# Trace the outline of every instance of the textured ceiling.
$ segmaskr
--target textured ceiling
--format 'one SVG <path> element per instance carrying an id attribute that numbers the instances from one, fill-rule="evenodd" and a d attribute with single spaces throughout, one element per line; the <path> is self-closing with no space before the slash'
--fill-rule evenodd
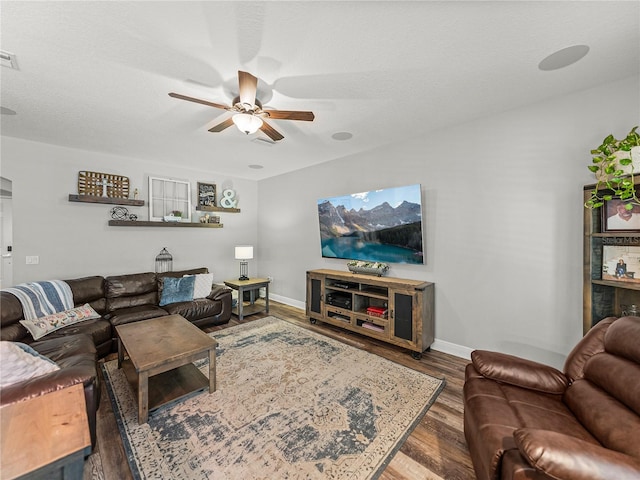
<path id="1" fill-rule="evenodd" d="M 634 1 L 500 1 L 257 2 L 1 1 L 1 49 L 16 54 L 19 70 L 1 67 L 1 107 L 16 111 L 17 115 L 2 115 L 2 135 L 201 169 L 257 180 L 412 138 L 434 130 L 638 74 L 640 70 L 640 2 Z M 237 71 L 241 68 L 259 77 L 258 97 L 267 108 L 314 111 L 315 122 L 269 121 L 286 138 L 273 146 L 261 132 L 248 137 L 233 127 L 216 134 L 206 130 L 231 115 L 225 111 L 168 97 L 171 91 L 229 105 L 237 92 Z M 576 43 L 591 47 L 586 58 L 564 69 L 542 72 L 536 67 L 545 56 Z M 350 132 L 354 137 L 344 141 L 333 140 L 333 133 Z M 264 169 L 250 169 L 251 164 L 263 165 Z"/>

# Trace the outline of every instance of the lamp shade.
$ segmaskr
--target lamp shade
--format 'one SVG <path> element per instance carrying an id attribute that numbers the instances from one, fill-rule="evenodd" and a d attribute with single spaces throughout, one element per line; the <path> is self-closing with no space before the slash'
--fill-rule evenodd
<path id="1" fill-rule="evenodd" d="M 242 113 L 238 113 L 233 116 L 232 120 L 239 130 L 247 134 L 251 134 L 256 132 L 262 125 L 263 123 L 262 119 L 256 116 L 250 114 Z"/>
<path id="2" fill-rule="evenodd" d="M 236 246 L 235 249 L 235 259 L 242 260 L 253 259 L 253 246 Z"/>

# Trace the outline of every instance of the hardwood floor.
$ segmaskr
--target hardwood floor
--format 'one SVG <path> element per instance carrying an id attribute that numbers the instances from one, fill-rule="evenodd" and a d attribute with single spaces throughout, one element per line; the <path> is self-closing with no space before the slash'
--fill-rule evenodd
<path id="1" fill-rule="evenodd" d="M 306 328 L 317 331 L 354 346 L 439 378 L 445 377 L 446 385 L 419 425 L 415 429 L 381 475 L 381 480 L 407 480 L 428 479 L 467 480 L 475 477 L 463 433 L 463 413 L 462 390 L 466 360 L 440 352 L 432 351 L 424 353 L 421 360 L 412 359 L 409 351 L 322 323 L 312 325 L 304 315 L 304 311 L 272 301 L 270 305 L 270 315 L 291 320 Z M 102 396 L 97 418 L 97 445 L 96 450 L 99 454 L 99 461 L 92 462 L 91 467 L 95 470 L 100 470 L 104 479 L 128 480 L 132 478 L 106 388 L 102 388 Z M 228 324 L 204 329 L 208 332 L 224 329 L 239 323 L 234 315 Z M 249 323 L 267 315 L 256 314 L 245 318 L 241 323 Z M 92 478 L 86 467 L 85 479 Z M 118 357 L 112 354 L 106 360 Z"/>

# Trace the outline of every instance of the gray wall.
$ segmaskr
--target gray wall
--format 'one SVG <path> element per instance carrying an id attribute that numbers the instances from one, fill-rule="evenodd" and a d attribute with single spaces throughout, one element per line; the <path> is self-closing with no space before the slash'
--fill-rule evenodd
<path id="1" fill-rule="evenodd" d="M 154 271 L 156 254 L 165 246 L 173 256 L 175 270 L 206 265 L 213 273 L 216 281 L 239 276 L 239 264 L 234 258 L 234 246 L 238 244 L 257 244 L 257 182 L 182 168 L 177 158 L 175 166 L 145 163 L 140 160 L 65 148 L 2 136 L 2 176 L 13 181 L 13 244 L 14 248 L 13 283 L 60 278 L 74 278 L 87 275 L 105 275 Z M 210 229 L 133 227 L 108 227 L 112 205 L 70 203 L 67 195 L 77 193 L 77 177 L 80 170 L 110 173 L 129 177 L 131 189 L 140 189 L 140 199 L 148 201 L 148 175 L 191 181 L 192 203 L 196 201 L 196 181 L 215 183 L 220 187 L 236 189 L 241 214 L 221 213 L 222 229 Z M 144 207 L 126 207 L 141 220 L 148 219 L 147 201 Z M 39 255 L 39 265 L 25 265 L 25 256 Z M 258 255 L 255 260 L 249 262 L 250 274 L 256 274 Z"/>
<path id="2" fill-rule="evenodd" d="M 431 281 L 436 283 L 436 347 L 465 355 L 469 348 L 491 349 L 516 354 L 561 366 L 568 351 L 582 335 L 582 186 L 593 181 L 587 167 L 590 152 L 609 132 L 621 137 L 640 121 L 638 77 L 630 79 L 424 135 L 419 138 L 258 182 L 258 216 L 260 275 L 274 277 L 272 291 L 299 304 L 305 301 L 305 270 L 320 268 L 346 269 L 345 260 L 321 259 L 316 200 L 324 197 L 416 183 L 422 184 L 426 255 L 425 266 L 393 264 L 388 275 Z"/>

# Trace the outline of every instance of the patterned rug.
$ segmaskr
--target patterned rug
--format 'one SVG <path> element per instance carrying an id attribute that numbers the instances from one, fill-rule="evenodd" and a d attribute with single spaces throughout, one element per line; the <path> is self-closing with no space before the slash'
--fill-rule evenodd
<path id="1" fill-rule="evenodd" d="M 217 391 L 212 394 L 205 392 L 152 412 L 146 425 L 137 425 L 137 403 L 121 370 L 117 370 L 117 360 L 103 365 L 107 387 L 133 475 L 137 479 L 346 479 L 357 480 L 377 478 L 441 391 L 445 382 L 274 317 L 266 318 L 212 333 L 219 343 L 217 351 Z M 201 360 L 195 365 L 207 376 L 208 360 Z"/>

